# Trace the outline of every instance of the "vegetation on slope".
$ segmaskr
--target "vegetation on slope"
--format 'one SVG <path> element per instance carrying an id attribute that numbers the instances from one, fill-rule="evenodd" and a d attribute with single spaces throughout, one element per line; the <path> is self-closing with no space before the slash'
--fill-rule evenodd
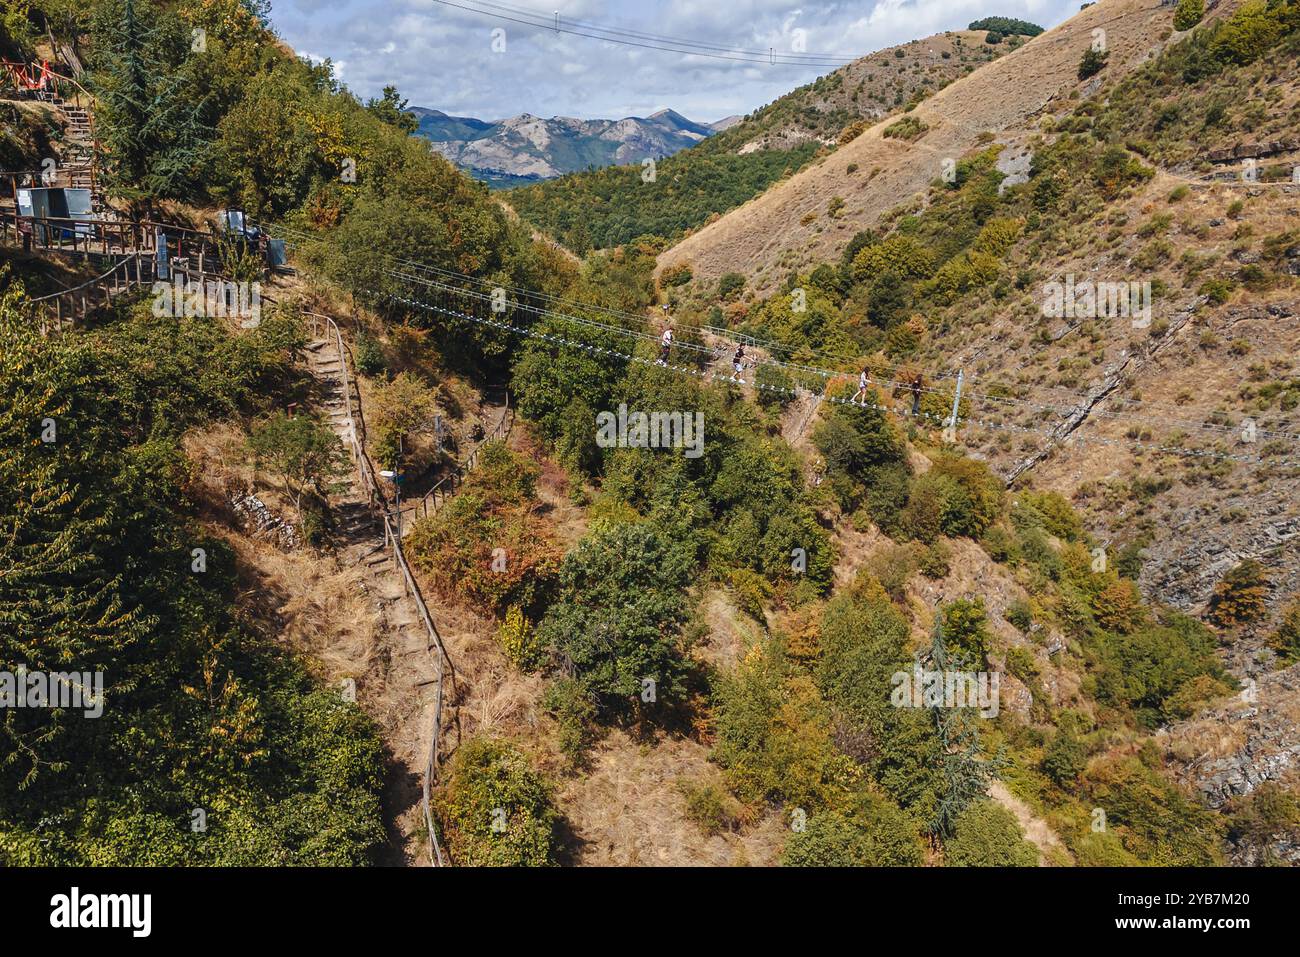
<path id="1" fill-rule="evenodd" d="M 944 34 L 881 50 L 805 85 L 748 115 L 742 122 L 658 163 L 652 176 L 641 166 L 612 167 L 578 173 L 511 191 L 510 202 L 520 215 L 580 254 L 642 239 L 652 245 L 669 241 L 756 196 L 839 143 L 847 142 L 877 119 L 918 102 L 1001 51 L 964 34 Z"/>

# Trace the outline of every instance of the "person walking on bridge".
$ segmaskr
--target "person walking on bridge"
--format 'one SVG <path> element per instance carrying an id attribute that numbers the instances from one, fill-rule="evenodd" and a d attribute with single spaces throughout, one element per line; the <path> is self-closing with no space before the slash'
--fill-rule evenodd
<path id="1" fill-rule="evenodd" d="M 671 350 L 673 339 L 673 334 L 670 326 L 663 331 L 661 338 L 661 347 L 659 356 L 655 363 L 660 366 L 666 366 Z"/>
<path id="2" fill-rule="evenodd" d="M 856 403 L 860 399 L 865 402 L 869 385 L 868 369 L 864 366 L 859 376 L 858 386 L 857 390 L 851 399 L 851 403 Z"/>
<path id="3" fill-rule="evenodd" d="M 734 373 L 733 378 L 741 384 L 745 384 L 744 380 L 741 376 L 743 372 L 744 368 L 745 353 L 743 344 L 738 344 L 737 348 L 732 361 Z"/>

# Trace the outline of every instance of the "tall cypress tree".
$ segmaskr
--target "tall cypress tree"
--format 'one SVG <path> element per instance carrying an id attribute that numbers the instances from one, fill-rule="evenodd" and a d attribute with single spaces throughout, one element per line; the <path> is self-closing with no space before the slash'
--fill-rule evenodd
<path id="1" fill-rule="evenodd" d="M 147 25 L 137 11 L 137 0 L 122 0 L 120 12 L 107 7 L 96 23 L 97 68 L 92 81 L 102 103 L 96 121 L 107 182 L 114 193 L 130 200 L 160 197 L 181 198 L 194 188 L 211 134 L 199 120 L 207 97 L 196 81 L 190 58 L 197 55 L 188 44 L 188 27 L 173 14 L 163 10 L 151 10 L 152 25 Z"/>
<path id="2" fill-rule="evenodd" d="M 985 794 L 990 782 L 996 778 L 1005 761 L 1001 750 L 991 759 L 984 757 L 980 747 L 977 712 L 972 708 L 943 707 L 931 708 L 940 743 L 943 785 L 931 828 L 932 833 L 944 837 L 951 835 L 957 817 L 973 802 Z M 936 620 L 930 652 L 931 668 L 941 674 L 954 670 L 962 670 L 963 662 L 949 652 L 943 634 L 942 619 L 940 615 Z"/>

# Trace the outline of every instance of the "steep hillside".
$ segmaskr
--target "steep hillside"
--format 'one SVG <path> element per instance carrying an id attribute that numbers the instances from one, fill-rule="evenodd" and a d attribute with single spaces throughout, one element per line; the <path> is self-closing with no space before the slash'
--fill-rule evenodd
<path id="1" fill-rule="evenodd" d="M 1015 46 L 1023 39 L 1016 36 L 990 46 L 985 32 L 956 30 L 877 51 L 797 89 L 732 124 L 699 145 L 661 163 L 649 182 L 641 167 L 614 168 L 578 174 L 511 192 L 511 202 L 522 216 L 576 251 L 610 247 L 644 235 L 674 238 L 754 196 L 778 180 L 795 172 L 821 151 L 829 150 L 860 132 L 865 124 L 899 111 Z"/>
<path id="2" fill-rule="evenodd" d="M 891 122 L 880 122 L 829 156 L 671 247 L 660 256 L 658 273 L 687 266 L 701 281 L 714 282 L 726 271 L 744 272 L 758 291 L 769 290 L 792 270 L 837 257 L 857 231 L 943 174 L 945 160 L 953 161 L 988 136 L 1010 141 L 1030 132 L 1049 105 L 1131 70 L 1157 51 L 1171 36 L 1170 9 L 1156 0 L 1101 0 L 1060 25 L 944 88 L 908 113 L 922 126 L 890 130 Z M 1078 79 L 1079 61 L 1094 41 L 1094 30 L 1104 30 L 1109 56 L 1103 75 L 1086 84 Z M 1220 17 L 1235 5 L 1223 2 L 1208 15 Z"/>
<path id="3" fill-rule="evenodd" d="M 1156 603 L 1198 619 L 1212 630 L 1214 654 L 1245 690 L 1198 716 L 1205 699 L 1149 716 L 1165 723 L 1145 763 L 1163 763 L 1208 806 L 1250 819 L 1231 839 L 1234 861 L 1295 860 L 1297 755 L 1294 736 L 1300 608 L 1300 383 L 1295 347 L 1300 331 L 1300 144 L 1294 135 L 1300 112 L 1300 9 L 1291 3 L 1221 5 L 1194 31 L 1172 35 L 1161 53 L 1113 74 L 1127 32 L 1124 4 L 1102 4 L 1112 56 L 1099 75 L 1033 115 L 1033 130 L 975 137 L 955 158 L 952 179 L 931 174 L 914 195 L 875 198 L 885 211 L 858 221 L 851 237 L 818 236 L 804 258 L 787 248 L 780 270 L 747 274 L 736 259 L 709 266 L 736 271 L 719 282 L 680 269 L 668 274 L 679 320 L 708 320 L 783 346 L 760 350 L 831 368 L 829 395 L 847 398 L 864 364 L 879 389 L 867 399 L 912 416 L 913 434 L 985 461 L 1011 486 L 1018 505 L 1048 515 L 1068 502 L 1076 517 L 1047 523 L 1057 536 L 1091 536 L 1094 570 L 1116 569 Z M 764 246 L 737 225 L 746 214 L 776 215 L 773 197 L 796 200 L 784 186 L 725 219 L 747 249 Z M 983 538 L 985 551 L 1000 561 L 1032 560 L 1039 547 L 997 536 Z M 1102 282 L 1120 285 L 1119 299 L 1078 299 L 1064 312 L 1055 299 L 1066 285 L 1081 290 Z M 1125 584 L 1090 611 L 1094 621 L 1122 621 L 1133 595 Z M 934 134 L 952 134 L 951 119 L 931 116 L 914 147 L 882 137 L 879 145 L 915 156 Z M 865 517 L 888 526 L 896 493 L 882 476 Z M 941 102 L 1053 37 L 1048 34 L 937 96 Z M 965 373 L 957 433 L 943 436 L 959 368 Z M 1144 7 L 1153 38 L 1167 35 L 1172 11 Z M 1131 649 L 1129 663 L 1161 652 Z M 794 382 L 760 370 L 777 386 Z M 775 248 L 780 232 L 761 231 Z M 918 412 L 908 409 L 915 381 Z"/>

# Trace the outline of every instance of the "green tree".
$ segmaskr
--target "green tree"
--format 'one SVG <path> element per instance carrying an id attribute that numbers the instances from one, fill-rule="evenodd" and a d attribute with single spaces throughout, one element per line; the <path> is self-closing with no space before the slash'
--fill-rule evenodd
<path id="1" fill-rule="evenodd" d="M 686 616 L 682 590 L 690 579 L 693 566 L 689 553 L 675 544 L 655 523 L 598 527 L 565 557 L 560 569 L 558 595 L 538 630 L 544 644 L 549 647 L 554 669 L 577 680 L 597 702 L 602 714 L 647 716 L 659 707 L 680 705 L 683 692 L 683 666 L 677 647 L 677 631 Z"/>
<path id="2" fill-rule="evenodd" d="M 473 739 L 460 746 L 447 766 L 445 784 L 438 790 L 438 813 L 445 827 L 447 848 L 454 863 L 463 866 L 530 867 L 555 865 L 558 845 L 556 828 L 560 817 L 553 806 L 552 787 L 516 746 L 503 740 Z"/>
<path id="3" fill-rule="evenodd" d="M 366 109 L 386 123 L 405 133 L 413 133 L 418 129 L 419 123 L 418 117 L 407 111 L 408 101 L 401 97 L 395 85 L 387 85 L 383 89 L 381 98 L 370 98 L 366 104 Z"/>
<path id="4" fill-rule="evenodd" d="M 308 416 L 290 417 L 284 413 L 278 412 L 256 425 L 248 441 L 249 447 L 255 457 L 258 468 L 268 470 L 277 477 L 301 519 L 303 512 L 303 498 L 309 488 L 322 496 L 328 492 L 330 481 L 348 473 L 348 458 L 340 441 L 326 425 Z"/>

